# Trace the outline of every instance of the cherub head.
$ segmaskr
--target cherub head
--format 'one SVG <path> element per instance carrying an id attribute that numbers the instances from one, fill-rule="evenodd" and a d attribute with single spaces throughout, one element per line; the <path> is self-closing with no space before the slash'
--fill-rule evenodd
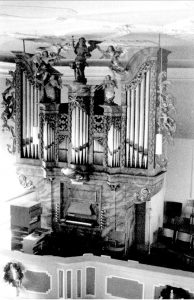
<path id="1" fill-rule="evenodd" d="M 49 54 L 47 50 L 44 50 L 42 53 L 42 58 L 48 58 L 49 56 Z"/>
<path id="2" fill-rule="evenodd" d="M 115 52 L 115 48 L 111 45 L 109 47 L 108 45 L 107 51 L 110 53 L 114 53 Z"/>

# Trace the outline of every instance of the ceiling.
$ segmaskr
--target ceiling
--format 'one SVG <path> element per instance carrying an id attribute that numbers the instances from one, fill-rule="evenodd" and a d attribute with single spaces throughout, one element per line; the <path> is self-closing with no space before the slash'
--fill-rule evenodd
<path id="1" fill-rule="evenodd" d="M 102 41 L 102 46 L 106 47 L 111 44 L 115 44 L 125 48 L 129 51 L 134 51 L 141 48 L 149 46 L 158 46 L 159 38 L 159 32 L 161 46 L 171 51 L 169 59 L 174 60 L 194 60 L 194 3 L 191 1 L 0 1 L 0 53 L 10 54 L 12 50 L 23 50 L 23 43 L 22 39 L 25 39 L 25 44 L 26 52 L 34 53 L 39 46 L 47 46 L 55 44 L 65 45 L 66 41 L 71 41 L 72 34 L 76 39 L 83 35 L 87 39 L 93 39 Z M 68 58 L 72 56 L 72 50 L 64 50 L 63 57 Z"/>

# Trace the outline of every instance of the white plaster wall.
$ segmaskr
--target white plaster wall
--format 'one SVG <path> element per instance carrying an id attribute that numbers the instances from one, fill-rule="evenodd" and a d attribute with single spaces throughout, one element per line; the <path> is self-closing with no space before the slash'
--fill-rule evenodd
<path id="1" fill-rule="evenodd" d="M 183 203 L 183 212 L 187 201 L 190 197 L 194 199 L 194 173 L 192 179 L 192 164 L 194 167 L 194 158 L 192 158 L 192 150 L 194 154 L 194 140 L 188 139 L 184 139 L 180 138 L 174 140 L 174 145 L 168 145 L 168 169 L 166 177 L 166 182 L 165 201 L 172 201 L 179 202 Z"/>

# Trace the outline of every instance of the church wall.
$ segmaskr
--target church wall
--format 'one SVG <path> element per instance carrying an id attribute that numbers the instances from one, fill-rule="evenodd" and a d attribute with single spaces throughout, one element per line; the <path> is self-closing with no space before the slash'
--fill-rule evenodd
<path id="1" fill-rule="evenodd" d="M 194 179 L 193 182 L 191 176 L 192 166 L 192 162 L 194 165 L 194 161 L 192 161 L 192 151 L 194 151 L 194 140 L 179 138 L 174 139 L 174 145 L 168 145 L 168 170 L 166 176 L 166 184 L 165 201 L 172 201 L 179 202 L 183 203 L 183 212 L 187 201 L 190 197 L 194 197 Z M 192 184 L 192 196 L 190 194 Z"/>

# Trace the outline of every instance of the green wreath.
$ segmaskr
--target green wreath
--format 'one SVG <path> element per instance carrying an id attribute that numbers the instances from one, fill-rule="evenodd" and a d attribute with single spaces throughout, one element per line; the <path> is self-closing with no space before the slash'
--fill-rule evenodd
<path id="1" fill-rule="evenodd" d="M 10 262 L 9 263 L 8 262 L 4 268 L 4 278 L 3 276 L 4 281 L 10 283 L 8 284 L 12 284 L 13 287 L 18 287 L 20 284 L 24 276 L 22 269 L 22 267 L 20 263 L 16 263 Z M 15 275 L 14 277 L 13 271 L 14 270 Z"/>

